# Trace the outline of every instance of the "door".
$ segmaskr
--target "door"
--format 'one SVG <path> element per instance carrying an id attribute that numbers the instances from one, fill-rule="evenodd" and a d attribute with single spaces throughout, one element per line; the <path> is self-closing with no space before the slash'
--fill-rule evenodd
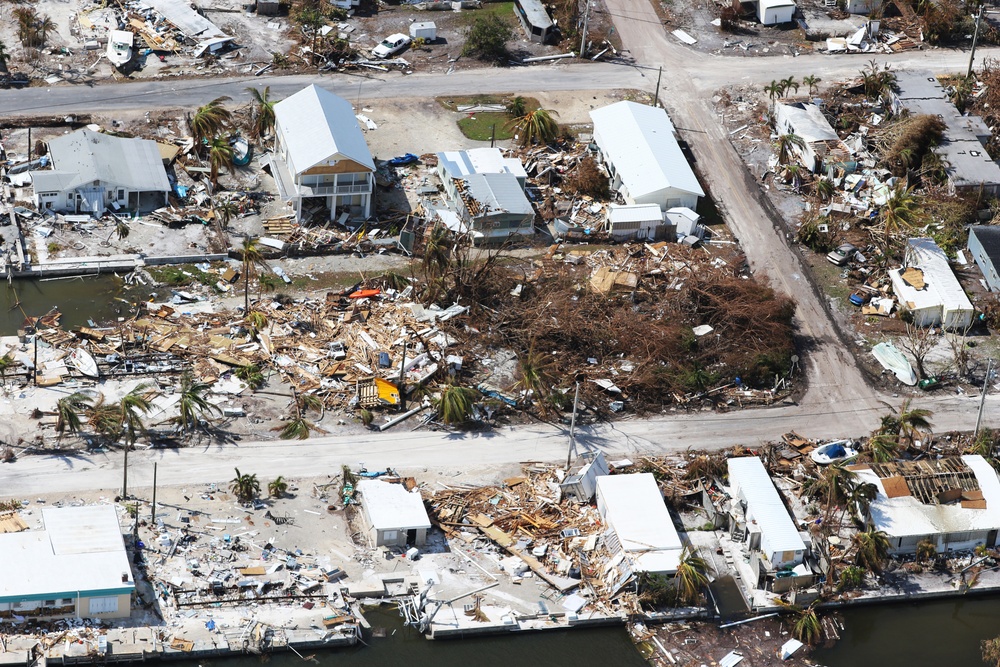
<path id="1" fill-rule="evenodd" d="M 417 536 L 417 529 L 408 529 L 406 535 L 406 544 L 411 545 L 415 545 Z"/>

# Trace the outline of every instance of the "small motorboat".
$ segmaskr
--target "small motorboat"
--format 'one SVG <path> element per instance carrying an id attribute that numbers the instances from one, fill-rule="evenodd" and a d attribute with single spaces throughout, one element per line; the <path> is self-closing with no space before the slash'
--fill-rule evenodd
<path id="1" fill-rule="evenodd" d="M 134 33 L 128 31 L 112 30 L 109 35 L 106 54 L 110 62 L 117 67 L 121 67 L 130 61 L 133 55 Z"/>
<path id="2" fill-rule="evenodd" d="M 810 458 L 819 465 L 828 465 L 836 463 L 841 463 L 853 460 L 858 457 L 858 451 L 855 449 L 853 441 L 848 439 L 836 441 L 819 446 L 810 453 Z"/>
<path id="3" fill-rule="evenodd" d="M 872 350 L 872 353 L 876 360 L 887 370 L 891 372 L 896 376 L 898 380 L 909 386 L 913 386 L 917 384 L 918 379 L 908 359 L 890 342 L 885 342 L 875 345 Z"/>
<path id="4" fill-rule="evenodd" d="M 232 149 L 232 161 L 235 166 L 245 166 L 250 163 L 252 156 L 252 146 L 246 139 L 241 136 L 235 136 L 230 139 L 230 145 Z"/>
<path id="5" fill-rule="evenodd" d="M 96 360 L 88 351 L 82 348 L 75 348 L 70 354 L 68 359 L 69 364 L 76 368 L 80 373 L 88 377 L 95 378 L 100 378 L 100 372 Z"/>

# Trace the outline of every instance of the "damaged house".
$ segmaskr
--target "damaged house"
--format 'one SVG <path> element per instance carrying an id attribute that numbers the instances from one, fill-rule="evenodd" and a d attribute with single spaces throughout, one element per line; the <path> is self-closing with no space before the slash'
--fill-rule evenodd
<path id="1" fill-rule="evenodd" d="M 534 233 L 534 210 L 513 173 L 477 173 L 454 181 L 457 194 L 455 217 L 450 219 L 457 220 L 457 228 L 454 222 L 449 224 L 449 218 L 443 218 L 448 226 L 461 233 L 470 233 L 475 242 L 502 242 L 514 234 L 529 235 Z"/>
<path id="2" fill-rule="evenodd" d="M 302 219 L 304 205 L 317 204 L 328 208 L 330 220 L 344 214 L 355 219 L 366 219 L 371 216 L 375 164 L 350 103 L 328 91 L 315 85 L 310 86 L 275 104 L 275 147 L 270 159 L 270 166 L 280 197 L 294 206 L 297 219 Z"/>
<path id="3" fill-rule="evenodd" d="M 939 326 L 952 330 L 964 330 L 971 326 L 974 316 L 974 307 L 951 269 L 946 254 L 929 238 L 908 239 L 903 268 L 889 270 L 889 275 L 893 290 L 902 307 L 912 314 L 914 324 L 923 327 Z"/>
<path id="4" fill-rule="evenodd" d="M 937 116 L 947 125 L 942 140 L 933 150 L 942 159 L 951 191 L 972 191 L 993 196 L 1000 194 L 1000 166 L 987 154 L 986 145 L 991 137 L 991 130 L 980 116 L 962 115 L 950 100 L 948 95 L 933 74 L 926 70 L 896 72 L 896 89 L 891 96 L 891 104 L 894 115 L 904 110 L 914 115 L 923 114 Z"/>
<path id="5" fill-rule="evenodd" d="M 475 174 L 512 174 L 523 192 L 526 184 L 527 175 L 520 159 L 516 157 L 504 157 L 500 148 L 490 147 L 465 150 L 440 152 L 436 154 L 438 162 L 436 172 L 441 182 L 447 197 L 452 203 L 456 203 L 460 198 L 456 182 Z"/>
<path id="6" fill-rule="evenodd" d="M 425 545 L 427 532 L 431 526 L 419 491 L 408 491 L 404 485 L 373 479 L 364 479 L 358 485 L 366 532 L 369 542 L 373 547 L 420 546 Z"/>
<path id="7" fill-rule="evenodd" d="M 807 547 L 761 460 L 756 457 L 728 458 L 729 487 L 728 514 L 730 535 L 734 543 L 744 545 L 744 559 L 748 557 L 751 570 L 756 577 L 755 587 L 781 593 L 794 585 L 808 585 L 813 579 L 812 571 L 805 562 Z"/>
<path id="8" fill-rule="evenodd" d="M 35 204 L 40 211 L 50 210 L 61 213 L 103 215 L 107 209 L 144 213 L 165 206 L 171 188 L 157 143 L 146 139 L 116 137 L 87 129 L 82 129 L 53 139 L 48 142 L 48 153 L 52 166 L 51 170 L 31 172 Z"/>
<path id="9" fill-rule="evenodd" d="M 135 586 L 115 505 L 79 507 L 46 507 L 41 510 L 43 529 L 0 534 L 0 621 L 20 616 L 38 619 L 77 618 L 117 619 L 129 617 Z"/>
<path id="10" fill-rule="evenodd" d="M 656 204 L 662 212 L 675 207 L 697 208 L 698 200 L 705 194 L 679 145 L 672 123 L 663 109 L 623 100 L 590 112 L 594 127 L 593 140 L 597 147 L 599 158 L 611 180 L 611 189 L 619 194 L 627 205 Z"/>
<path id="11" fill-rule="evenodd" d="M 868 523 L 889 536 L 891 552 L 895 555 L 914 554 L 921 541 L 930 541 L 939 553 L 971 550 L 980 544 L 990 548 L 996 546 L 1000 524 L 1000 481 L 990 463 L 977 454 L 957 457 L 851 466 L 860 482 L 875 484 L 878 492 L 868 511 Z"/>
<path id="12" fill-rule="evenodd" d="M 780 135 L 791 134 L 802 138 L 802 145 L 792 144 L 791 149 L 812 173 L 824 173 L 831 167 L 847 162 L 850 158 L 849 152 L 819 107 L 813 104 L 803 103 L 779 103 L 774 104 L 774 122 L 776 132 Z"/>

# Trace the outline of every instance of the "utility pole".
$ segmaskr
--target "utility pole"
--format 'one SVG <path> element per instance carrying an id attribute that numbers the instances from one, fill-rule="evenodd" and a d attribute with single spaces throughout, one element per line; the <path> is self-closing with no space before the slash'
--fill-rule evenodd
<path id="1" fill-rule="evenodd" d="M 38 371 L 38 346 L 37 346 L 39 318 L 35 320 L 33 328 L 33 374 L 32 372 L 33 385 L 37 387 Z"/>
<path id="2" fill-rule="evenodd" d="M 585 0 L 585 8 L 580 51 L 580 59 L 584 58 L 586 54 L 586 48 L 588 28 L 590 4 L 590 0 Z"/>
<path id="3" fill-rule="evenodd" d="M 972 74 L 974 59 L 980 27 L 981 21 L 982 20 L 985 8 L 985 4 L 980 6 L 979 11 L 977 14 L 974 32 L 972 45 L 966 79 L 968 79 Z"/>
<path id="4" fill-rule="evenodd" d="M 398 383 L 398 388 L 400 399 L 400 412 L 405 412 L 406 407 L 406 396 L 404 383 L 405 381 L 405 374 L 406 352 L 407 345 L 405 339 L 402 344 L 402 358 Z M 405 330 L 403 335 L 406 335 Z"/>
<path id="5" fill-rule="evenodd" d="M 660 88 L 660 84 L 662 75 L 662 65 L 658 69 L 658 76 L 656 86 L 656 90 L 654 100 L 654 107 L 659 106 L 658 97 Z"/>
<path id="6" fill-rule="evenodd" d="M 156 498 L 157 476 L 157 462 L 154 462 L 153 489 L 152 495 L 151 518 L 151 525 L 155 526 L 156 518 Z"/>
<path id="7" fill-rule="evenodd" d="M 569 469 L 571 465 L 573 453 L 576 451 L 575 440 L 575 425 L 579 394 L 580 383 L 578 380 L 576 383 L 573 407 L 570 429 L 566 468 Z"/>
<path id="8" fill-rule="evenodd" d="M 128 454 L 130 446 L 127 438 L 126 438 L 124 454 L 123 479 L 122 491 L 121 495 L 123 502 L 127 499 L 128 458 Z"/>
<path id="9" fill-rule="evenodd" d="M 494 123 L 491 128 L 491 138 L 490 140 L 492 149 L 495 145 L 495 130 L 496 124 Z"/>
<path id="10" fill-rule="evenodd" d="M 991 372 L 993 361 L 989 358 L 982 391 L 980 404 L 976 424 L 974 434 L 974 440 L 977 439 L 980 432 L 984 411 L 988 385 L 990 380 Z"/>

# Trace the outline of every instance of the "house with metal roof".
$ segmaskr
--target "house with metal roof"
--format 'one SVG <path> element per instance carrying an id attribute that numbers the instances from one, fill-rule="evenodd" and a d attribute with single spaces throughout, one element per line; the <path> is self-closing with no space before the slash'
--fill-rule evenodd
<path id="1" fill-rule="evenodd" d="M 627 101 L 623 101 L 590 111 L 594 127 L 593 140 L 599 151 L 599 156 L 611 179 L 611 188 L 620 194 L 626 204 L 657 204 L 661 210 L 681 206 L 696 209 L 699 198 L 705 194 L 678 143 L 672 123 L 663 109 Z"/>
<path id="2" fill-rule="evenodd" d="M 596 478 L 596 498 L 597 508 L 608 530 L 605 534 L 605 542 L 614 559 L 627 564 L 626 576 L 643 572 L 670 575 L 676 572 L 683 550 L 683 544 L 664 501 L 663 495 L 652 473 L 600 476 Z"/>
<path id="3" fill-rule="evenodd" d="M 301 219 L 304 206 L 315 205 L 327 207 L 330 219 L 347 212 L 351 218 L 366 219 L 371 216 L 374 187 L 374 161 L 350 103 L 337 95 L 315 85 L 310 86 L 275 104 L 275 147 L 270 159 L 271 172 L 276 182 L 280 197 L 294 206 L 297 218 Z"/>
<path id="4" fill-rule="evenodd" d="M 620 205 L 612 204 L 608 206 L 607 219 L 607 227 L 609 235 L 616 240 L 621 241 L 647 240 L 654 241 L 674 241 L 676 237 L 676 230 L 674 226 L 665 223 L 664 212 L 655 204 Z"/>
<path id="5" fill-rule="evenodd" d="M 749 555 L 752 568 L 758 578 L 758 588 L 763 588 L 762 584 L 773 586 L 775 581 L 786 576 L 811 575 L 811 571 L 804 565 L 807 547 L 761 460 L 754 456 L 731 458 L 727 460 L 729 478 L 730 514 L 730 534 L 734 542 L 745 545 Z"/>
<path id="6" fill-rule="evenodd" d="M 791 149 L 811 172 L 816 173 L 826 172 L 827 167 L 851 160 L 850 153 L 819 107 L 813 104 L 799 103 L 775 103 L 774 108 L 774 126 L 779 135 L 791 134 L 800 138 L 803 143 L 793 143 Z"/>
<path id="7" fill-rule="evenodd" d="M 71 618 L 127 618 L 131 612 L 131 601 L 135 585 L 116 509 L 113 505 L 78 507 L 46 507 L 41 510 L 43 529 L 0 534 L 0 620 L 22 617 L 37 619 Z"/>
<path id="8" fill-rule="evenodd" d="M 166 205 L 171 186 L 156 142 L 144 139 L 116 137 L 85 128 L 50 140 L 47 145 L 52 170 L 30 172 L 35 204 L 41 212 L 47 209 L 61 213 L 103 215 L 107 209 L 134 212 L 147 212 Z"/>
<path id="9" fill-rule="evenodd" d="M 386 546 L 422 546 L 426 541 L 426 534 L 431 525 L 419 490 L 409 491 L 401 484 L 391 483 L 378 480 L 362 480 L 358 485 L 364 517 L 370 543 L 373 547 Z"/>
<path id="10" fill-rule="evenodd" d="M 526 184 L 527 174 L 519 158 L 515 157 L 505 157 L 500 149 L 495 147 L 482 147 L 465 150 L 440 152 L 436 154 L 438 162 L 436 172 L 443 186 L 448 199 L 455 203 L 459 197 L 456 185 L 456 180 L 464 179 L 473 174 L 506 173 L 515 175 L 522 191 Z"/>
<path id="11" fill-rule="evenodd" d="M 893 291 L 900 303 L 900 307 L 910 312 L 915 325 L 923 327 L 938 326 L 952 330 L 963 330 L 971 326 L 974 316 L 974 307 L 952 270 L 944 251 L 930 238 L 917 238 L 908 240 L 904 256 L 904 267 L 888 271 Z"/>
<path id="12" fill-rule="evenodd" d="M 967 247 L 975 262 L 979 267 L 990 291 L 1000 291 L 1000 226 L 975 225 L 970 227 Z"/>
<path id="13" fill-rule="evenodd" d="M 555 25 L 541 0 L 514 0 L 514 12 L 531 42 L 542 43 L 548 42 L 555 29 Z"/>
<path id="14" fill-rule="evenodd" d="M 1000 532 L 1000 480 L 990 463 L 977 454 L 964 456 L 851 466 L 859 481 L 875 485 L 877 494 L 868 511 L 867 522 L 888 535 L 891 553 L 898 555 L 915 553 L 919 542 L 931 542 L 939 553 L 970 551 L 980 544 L 992 548 L 997 545 Z"/>
<path id="15" fill-rule="evenodd" d="M 452 231 L 470 234 L 474 242 L 501 242 L 516 234 L 529 235 L 534 233 L 534 210 L 515 175 L 511 173 L 476 173 L 454 181 L 458 197 L 455 203 L 460 228 Z"/>

